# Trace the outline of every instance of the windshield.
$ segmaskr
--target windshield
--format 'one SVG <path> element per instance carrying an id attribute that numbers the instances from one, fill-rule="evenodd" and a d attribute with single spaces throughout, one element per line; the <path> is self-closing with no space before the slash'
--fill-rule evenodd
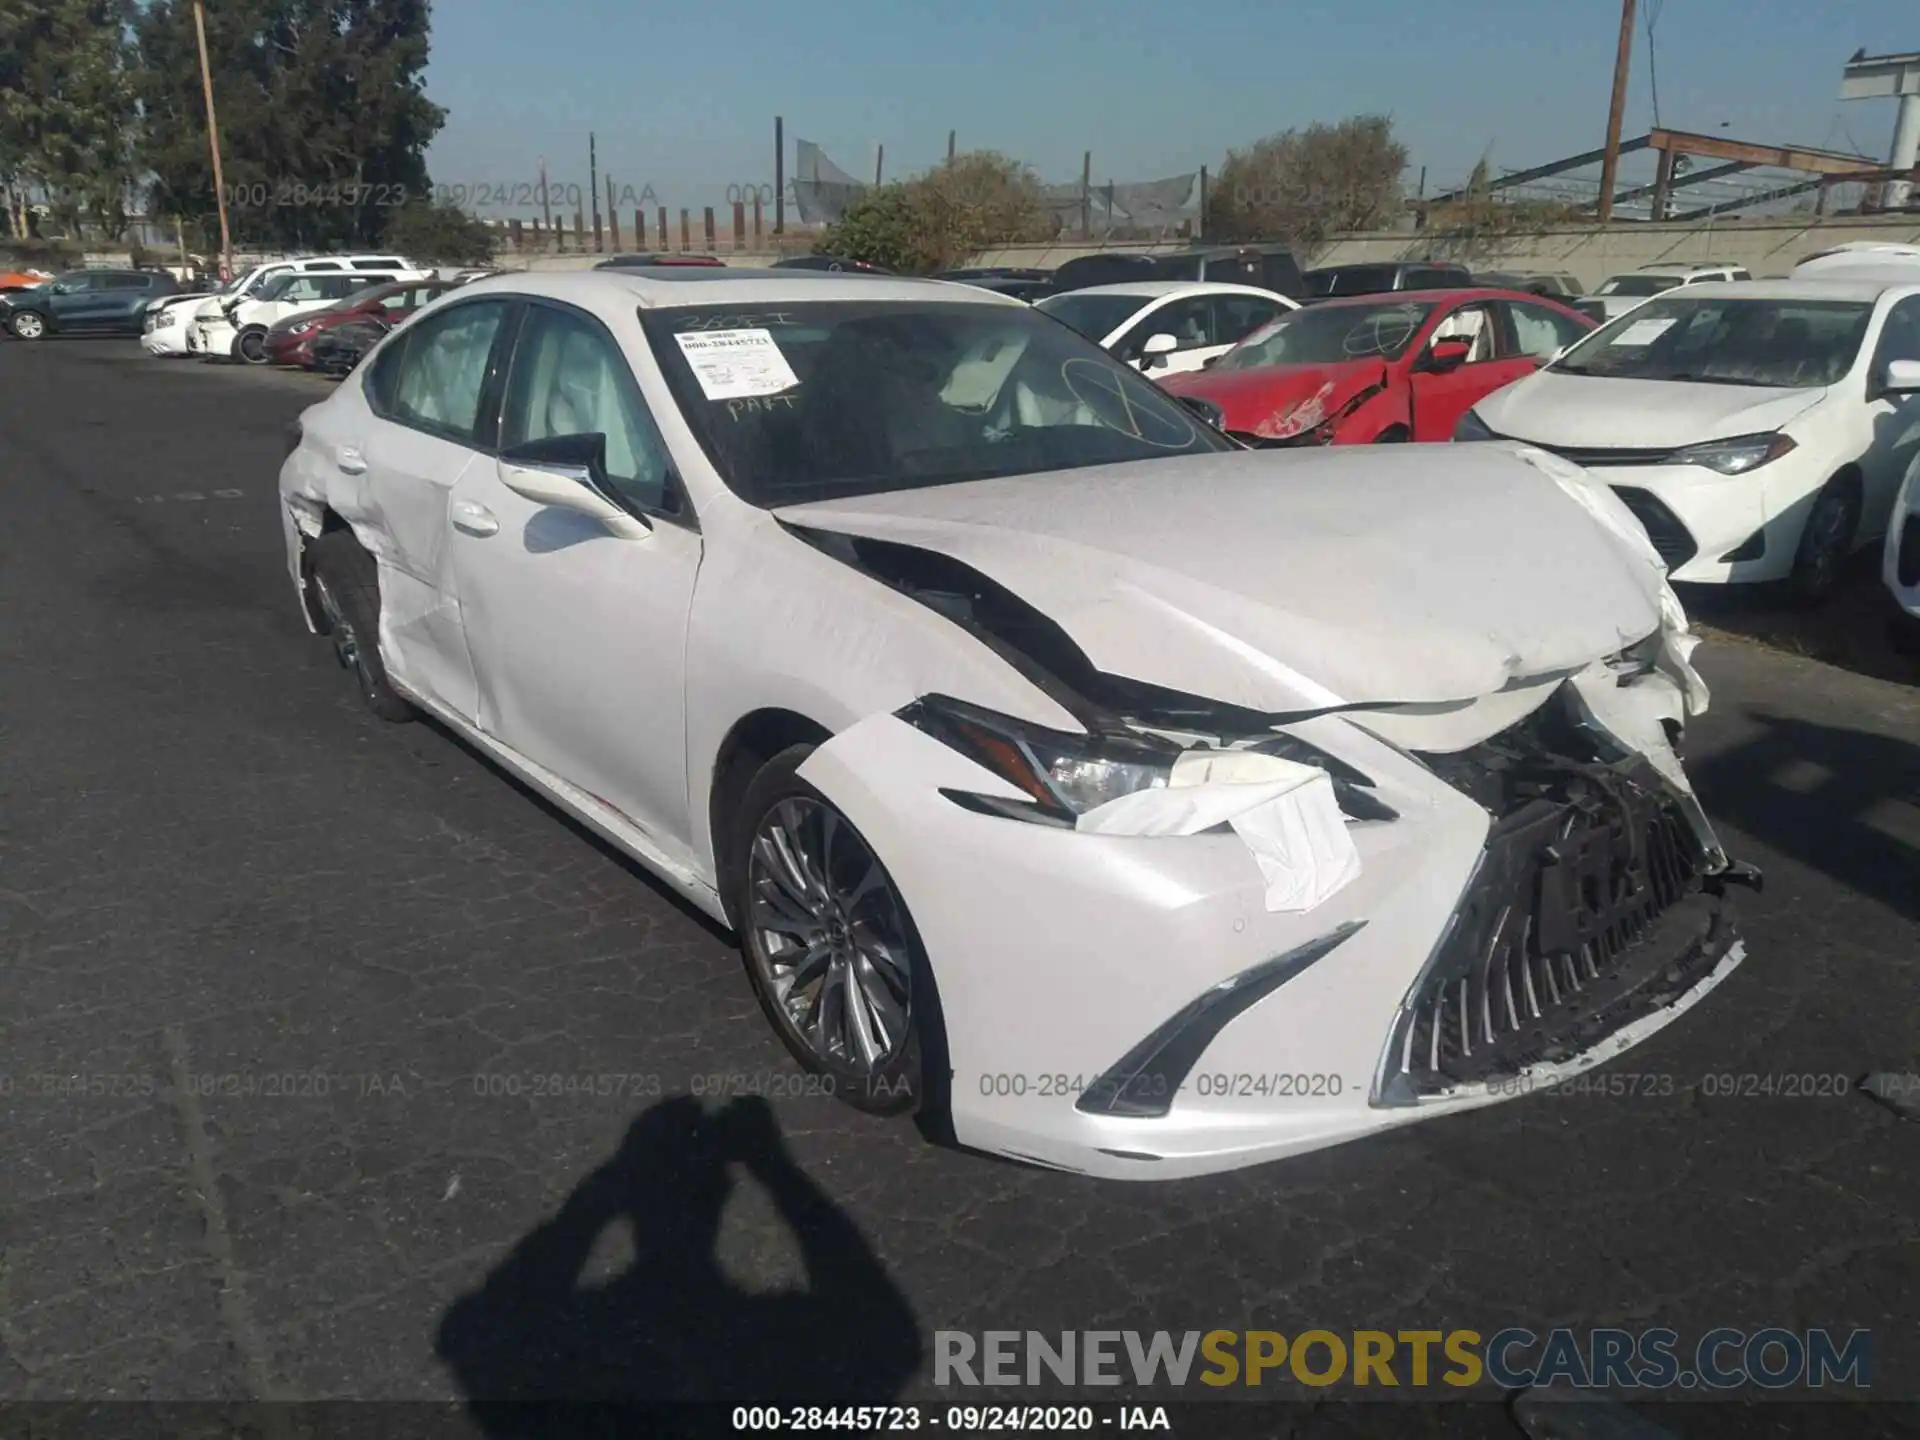
<path id="1" fill-rule="evenodd" d="M 1677 287 L 1680 283 L 1676 278 L 1638 275 L 1616 276 L 1605 282 L 1598 293 L 1604 295 L 1639 296 L 1652 296 Z"/>
<path id="2" fill-rule="evenodd" d="M 983 479 L 1236 449 L 1234 445 L 1150 382 L 1071 331 L 1026 307 L 979 302 L 922 303 L 861 301 L 780 304 L 750 313 L 717 305 L 644 311 L 641 319 L 676 400 L 703 449 L 730 488 L 748 503 L 765 508 Z"/>
<path id="3" fill-rule="evenodd" d="M 276 301 L 286 297 L 289 291 L 300 281 L 306 277 L 297 272 L 286 272 L 274 276 L 255 286 L 251 293 L 252 297 L 264 301 Z"/>
<path id="4" fill-rule="evenodd" d="M 1831 386 L 1849 371 L 1861 345 L 1872 312 L 1870 303 L 1749 298 L 1690 292 L 1688 296 L 1652 300 L 1587 337 L 1550 368 L 1557 372 L 1619 378 L 1702 382 L 1786 388 Z"/>
<path id="5" fill-rule="evenodd" d="M 1289 312 L 1249 337 L 1214 363 L 1215 370 L 1239 370 L 1278 365 L 1325 365 L 1364 359 L 1394 359 L 1405 351 L 1435 308 L 1432 303 L 1386 302 L 1375 304 L 1312 306 Z"/>
<path id="6" fill-rule="evenodd" d="M 1309 293 L 1315 296 L 1334 296 L 1364 294 L 1395 289 L 1396 267 L 1392 265 L 1347 267 L 1309 272 L 1306 277 Z"/>
<path id="7" fill-rule="evenodd" d="M 1080 291 L 1050 296 L 1037 304 L 1037 308 L 1098 343 L 1127 321 L 1148 302 L 1148 297 L 1092 293 Z"/>

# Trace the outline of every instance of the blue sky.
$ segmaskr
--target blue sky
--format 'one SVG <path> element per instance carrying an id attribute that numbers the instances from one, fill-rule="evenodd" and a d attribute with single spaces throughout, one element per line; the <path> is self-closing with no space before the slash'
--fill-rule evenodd
<path id="1" fill-rule="evenodd" d="M 938 162 L 953 128 L 962 148 L 993 148 L 1027 160 L 1049 181 L 1077 180 L 1083 151 L 1092 150 L 1095 182 L 1152 178 L 1219 164 L 1228 148 L 1292 126 L 1385 110 L 1434 190 L 1461 180 L 1481 154 L 1514 169 L 1602 143 L 1619 13 L 1615 0 L 984 0 L 916 6 L 905 0 L 700 0 L 641 5 L 629 0 L 438 0 L 427 89 L 451 116 L 429 157 L 438 184 L 512 186 L 532 181 L 542 154 L 555 180 L 586 181 L 588 131 L 597 132 L 601 174 L 668 207 L 722 205 L 729 186 L 771 182 L 773 116 L 785 115 L 789 168 L 795 138 L 812 140 L 855 175 L 870 174 L 881 142 L 889 178 Z M 1908 0 L 1641 0 L 1626 133 L 1653 123 L 1646 20 L 1651 7 L 1661 123 L 1675 128 L 1885 155 L 1893 122 L 1891 102 L 1838 102 L 1839 69 L 1851 52 L 1920 49 L 1920 11 Z"/>

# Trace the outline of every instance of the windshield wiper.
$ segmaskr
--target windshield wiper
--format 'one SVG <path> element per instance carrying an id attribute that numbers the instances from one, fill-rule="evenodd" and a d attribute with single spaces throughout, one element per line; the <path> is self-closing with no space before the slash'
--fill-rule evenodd
<path id="1" fill-rule="evenodd" d="M 1747 379 L 1683 372 L 1656 377 L 1669 382 L 1714 384 L 1745 386 L 1763 388 L 1792 388 L 1777 386 L 1765 380 Z"/>

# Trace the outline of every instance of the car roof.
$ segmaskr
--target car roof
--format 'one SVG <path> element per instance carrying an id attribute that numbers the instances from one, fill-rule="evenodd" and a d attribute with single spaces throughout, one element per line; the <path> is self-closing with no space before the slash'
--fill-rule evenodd
<path id="1" fill-rule="evenodd" d="M 1073 295 L 1108 295 L 1125 298 L 1152 299 L 1177 296 L 1217 294 L 1238 294 L 1281 299 L 1276 292 L 1259 287 L 1229 282 L 1169 280 L 1143 280 L 1077 288 L 1063 293 Z"/>
<path id="2" fill-rule="evenodd" d="M 1920 290 L 1920 272 L 1910 270 L 1903 275 L 1896 271 L 1883 278 L 1852 272 L 1830 278 L 1809 277 L 1772 280 L 1735 281 L 1702 289 L 1698 294 L 1702 297 L 1725 295 L 1737 298 L 1787 300 L 1792 299 L 1871 302 L 1893 290 Z M 1656 298 L 1666 301 L 1692 298 L 1692 294 L 1678 295 L 1670 293 Z"/>
<path id="3" fill-rule="evenodd" d="M 1532 304 L 1557 304 L 1552 298 L 1498 287 L 1473 286 L 1374 292 L 1316 299 L 1309 308 L 1314 310 L 1372 304 L 1385 305 L 1404 303 L 1439 303 L 1447 301 L 1469 301 L 1495 299 L 1517 300 Z"/>
<path id="4" fill-rule="evenodd" d="M 647 309 L 712 304 L 760 305 L 783 302 L 869 301 L 874 300 L 975 303 L 1026 308 L 1025 302 L 968 284 L 858 272 L 734 267 L 674 266 L 555 272 L 505 272 L 475 280 L 458 288 L 460 294 L 512 292 L 582 303 L 618 296 Z"/>
<path id="5" fill-rule="evenodd" d="M 1456 261 L 1436 260 L 1360 260 L 1319 267 L 1302 272 L 1307 275 L 1326 274 L 1365 269 L 1393 269 L 1398 270 L 1421 269 L 1463 270 L 1467 268 Z"/>
<path id="6" fill-rule="evenodd" d="M 1632 271 L 1617 273 L 1646 275 L 1658 277 L 1668 275 L 1688 275 L 1745 268 L 1731 263 L 1715 262 L 1695 263 L 1652 263 L 1638 267 Z"/>

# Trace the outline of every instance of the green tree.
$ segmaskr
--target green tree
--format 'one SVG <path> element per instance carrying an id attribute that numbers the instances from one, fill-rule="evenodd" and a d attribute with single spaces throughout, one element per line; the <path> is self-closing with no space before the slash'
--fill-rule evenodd
<path id="1" fill-rule="evenodd" d="M 473 266 L 490 264 L 494 258 L 495 234 L 489 226 L 450 203 L 422 200 L 400 207 L 392 216 L 384 237 L 386 245 L 423 264 Z"/>
<path id="2" fill-rule="evenodd" d="M 8 191 L 15 229 L 24 222 L 19 206 L 36 200 L 47 205 L 54 222 L 69 234 L 79 234 L 90 222 L 107 239 L 122 234 L 133 175 L 134 87 L 125 35 L 133 12 L 131 0 L 0 0 L 0 182 Z"/>
<path id="3" fill-rule="evenodd" d="M 989 150 L 962 154 L 910 179 L 868 191 L 818 237 L 816 252 L 867 261 L 907 274 L 954 267 L 981 250 L 998 245 L 1052 239 L 1057 228 L 1038 178 L 1022 163 Z"/>
<path id="4" fill-rule="evenodd" d="M 1310 252 L 1333 233 L 1374 228 L 1395 220 L 1403 206 L 1401 178 L 1409 157 L 1405 146 L 1394 138 L 1390 117 L 1363 114 L 1332 125 L 1318 124 L 1265 137 L 1245 150 L 1230 151 L 1208 196 L 1206 223 L 1208 238 L 1228 241 L 1283 240 Z"/>
<path id="5" fill-rule="evenodd" d="M 430 39 L 430 0 L 223 0 L 204 14 L 232 229 L 236 241 L 296 248 L 379 244 L 396 209 L 431 193 L 423 152 L 444 122 L 445 112 L 425 98 L 423 77 Z M 216 210 L 191 0 L 149 0 L 132 23 L 140 64 L 139 96 L 144 123 L 140 159 L 155 176 L 153 201 L 157 212 L 186 219 L 208 246 L 217 238 Z"/>

